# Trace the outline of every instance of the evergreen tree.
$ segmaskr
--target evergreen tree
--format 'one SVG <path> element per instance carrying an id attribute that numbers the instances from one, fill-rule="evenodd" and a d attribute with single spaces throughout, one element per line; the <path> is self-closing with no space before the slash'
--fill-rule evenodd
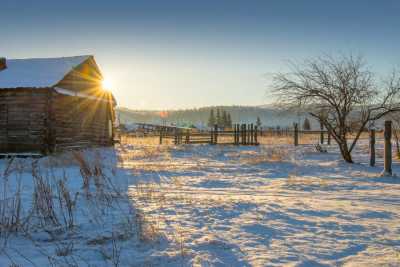
<path id="1" fill-rule="evenodd" d="M 260 128 L 262 124 L 262 123 L 259 116 L 257 116 L 256 124 L 258 128 Z"/>
<path id="2" fill-rule="evenodd" d="M 208 121 L 208 126 L 210 127 L 214 127 L 214 126 L 216 123 L 216 119 L 214 114 L 214 110 L 212 109 L 211 108 L 210 115 Z"/>
<path id="3" fill-rule="evenodd" d="M 304 122 L 303 123 L 303 130 L 311 130 L 311 125 L 309 120 L 307 119 L 309 118 L 305 118 Z"/>
<path id="4" fill-rule="evenodd" d="M 226 128 L 224 127 L 228 127 L 228 119 L 227 112 L 224 110 L 223 109 L 221 123 L 221 127 Z"/>
<path id="5" fill-rule="evenodd" d="M 227 113 L 227 127 L 232 128 L 232 121 L 230 113 Z"/>
<path id="6" fill-rule="evenodd" d="M 222 127 L 222 118 L 221 113 L 219 108 L 217 108 L 216 121 L 216 123 L 218 127 Z"/>

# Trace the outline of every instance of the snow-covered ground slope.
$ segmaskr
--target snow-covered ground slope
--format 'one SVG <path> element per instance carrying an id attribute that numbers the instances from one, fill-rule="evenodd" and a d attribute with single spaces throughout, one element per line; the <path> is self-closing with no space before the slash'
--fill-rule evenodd
<path id="1" fill-rule="evenodd" d="M 150 185 L 132 185 L 130 193 L 136 204 L 161 223 L 166 231 L 179 236 L 184 254 L 195 264 L 230 266 L 254 266 L 296 264 L 303 266 L 333 265 L 376 266 L 383 264 L 400 265 L 400 178 L 380 178 L 382 167 L 381 161 L 375 169 L 362 164 L 347 164 L 342 162 L 334 148 L 327 154 L 315 153 L 313 147 L 300 147 L 296 149 L 290 146 L 249 147 L 245 148 L 210 146 L 194 146 L 187 149 L 174 151 L 170 157 L 151 162 L 145 161 L 132 161 L 129 166 L 137 171 L 138 176 L 148 176 L 160 181 Z M 368 159 L 364 150 L 359 151 L 356 161 L 366 163 Z"/>
<path id="2" fill-rule="evenodd" d="M 291 145 L 247 147 L 199 145 L 175 147 L 125 144 L 115 150 L 107 149 L 87 151 L 79 155 L 65 155 L 41 159 L 34 165 L 30 159 L 20 159 L 8 164 L 4 159 L 1 164 L 1 199 L 10 198 L 19 183 L 23 207 L 20 216 L 28 222 L 9 234 L 0 234 L 0 267 L 14 263 L 23 266 L 46 266 L 52 264 L 56 266 L 191 266 L 323 266 L 327 265 L 362 266 L 400 266 L 400 177 L 381 177 L 382 163 L 379 159 L 376 167 L 368 167 L 367 144 L 360 144 L 354 154 L 356 164 L 347 164 L 340 160 L 337 149 L 333 146 L 328 148 L 328 153 L 317 153 L 312 146 L 300 146 L 295 148 Z M 53 188 L 54 219 L 45 219 L 43 214 L 50 214 L 43 188 Z M 65 191 L 69 191 L 75 204 L 72 226 L 66 203 Z M 0 208 L 0 225 L 4 219 L 9 204 Z M 33 191 L 44 199 L 39 201 L 32 197 Z M 400 165 L 395 161 L 394 172 L 400 173 Z M 65 181 L 64 186 L 60 186 L 60 180 Z M 43 186 L 47 180 L 50 187 Z"/>

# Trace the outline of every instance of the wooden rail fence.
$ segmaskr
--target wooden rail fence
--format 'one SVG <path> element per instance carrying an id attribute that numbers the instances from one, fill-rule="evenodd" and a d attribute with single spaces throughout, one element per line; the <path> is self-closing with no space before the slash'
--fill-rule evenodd
<path id="1" fill-rule="evenodd" d="M 314 130 L 301 131 L 296 123 L 293 129 L 266 129 L 264 130 L 259 128 L 253 124 L 234 124 L 231 130 L 222 130 L 215 126 L 211 131 L 202 131 L 198 132 L 191 129 L 175 128 L 174 131 L 160 127 L 157 133 L 159 136 L 159 143 L 162 144 L 165 139 L 173 140 L 173 144 L 222 144 L 245 145 L 259 145 L 259 137 L 274 136 L 280 137 L 285 136 L 293 138 L 293 143 L 296 147 L 300 144 L 299 140 L 301 136 L 308 135 L 315 135 L 319 136 L 319 143 L 322 144 L 326 143 L 330 146 L 331 142 L 331 137 L 326 130 Z"/>
<path id="2" fill-rule="evenodd" d="M 251 124 L 234 124 L 231 130 L 221 130 L 215 125 L 211 131 L 201 132 L 196 132 L 188 130 L 175 129 L 175 133 L 171 134 L 162 130 L 160 131 L 159 136 L 160 144 L 162 144 L 164 139 L 173 139 L 174 144 L 178 145 L 179 144 L 221 144 L 244 145 L 258 145 L 258 135 L 259 131 L 258 127 Z"/>
<path id="3" fill-rule="evenodd" d="M 213 144 L 254 145 L 259 145 L 258 138 L 260 136 L 285 136 L 292 137 L 294 146 L 299 146 L 299 138 L 301 135 L 308 134 L 319 135 L 317 143 L 330 145 L 332 138 L 328 131 L 324 130 L 322 126 L 319 131 L 306 130 L 308 131 L 300 131 L 297 122 L 292 129 L 275 129 L 263 130 L 252 124 L 234 124 L 231 130 L 220 130 L 216 124 L 211 131 L 197 132 L 191 129 L 173 128 L 175 129 L 159 127 L 159 141 L 161 145 L 164 139 L 173 139 L 174 144 Z M 391 142 L 392 134 L 392 121 L 385 121 L 383 134 L 384 140 L 384 169 L 381 175 L 388 176 L 392 176 L 392 146 Z M 372 129 L 368 131 L 369 144 L 370 166 L 374 166 L 376 162 L 375 158 L 376 156 L 375 150 L 376 136 L 376 130 Z M 171 134 L 171 130 L 175 131 Z M 316 145 L 316 148 L 321 146 Z"/>

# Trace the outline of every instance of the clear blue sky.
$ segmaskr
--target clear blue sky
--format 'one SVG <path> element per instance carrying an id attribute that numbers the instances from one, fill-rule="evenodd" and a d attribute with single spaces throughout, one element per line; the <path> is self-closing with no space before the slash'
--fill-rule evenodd
<path id="1" fill-rule="evenodd" d="M 363 55 L 374 69 L 384 72 L 400 63 L 400 1 L 348 1 L 291 1 L 287 0 L 267 1 L 204 0 L 200 1 L 133 1 L 83 1 L 71 0 L 67 1 L 45 0 L 36 1 L 0 0 L 0 55 L 10 58 L 66 56 L 85 54 L 94 54 L 106 77 L 112 84 L 112 90 L 121 106 L 139 109 L 159 109 L 196 107 L 208 105 L 255 105 L 268 103 L 268 74 L 285 70 L 287 60 L 299 60 L 324 53 L 355 53 Z"/>

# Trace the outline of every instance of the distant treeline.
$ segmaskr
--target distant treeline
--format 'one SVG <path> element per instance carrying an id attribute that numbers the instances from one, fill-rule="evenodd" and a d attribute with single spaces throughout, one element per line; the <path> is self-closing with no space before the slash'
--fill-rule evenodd
<path id="1" fill-rule="evenodd" d="M 264 127 L 291 127 L 295 122 L 302 126 L 307 114 L 298 114 L 295 112 L 283 111 L 269 107 L 245 106 L 214 106 L 212 107 L 207 107 L 190 109 L 158 111 L 144 110 L 133 110 L 125 108 L 117 108 L 117 115 L 120 122 L 124 124 L 130 124 L 135 122 L 160 124 L 164 123 L 168 125 L 175 124 L 175 125 L 184 126 L 209 127 L 210 123 L 229 126 L 233 123 L 252 123 L 260 125 Z M 311 128 L 316 128 L 320 125 L 310 119 Z M 210 121 L 211 113 L 214 112 L 214 121 Z M 217 113 L 219 109 L 220 118 L 218 123 Z"/>

